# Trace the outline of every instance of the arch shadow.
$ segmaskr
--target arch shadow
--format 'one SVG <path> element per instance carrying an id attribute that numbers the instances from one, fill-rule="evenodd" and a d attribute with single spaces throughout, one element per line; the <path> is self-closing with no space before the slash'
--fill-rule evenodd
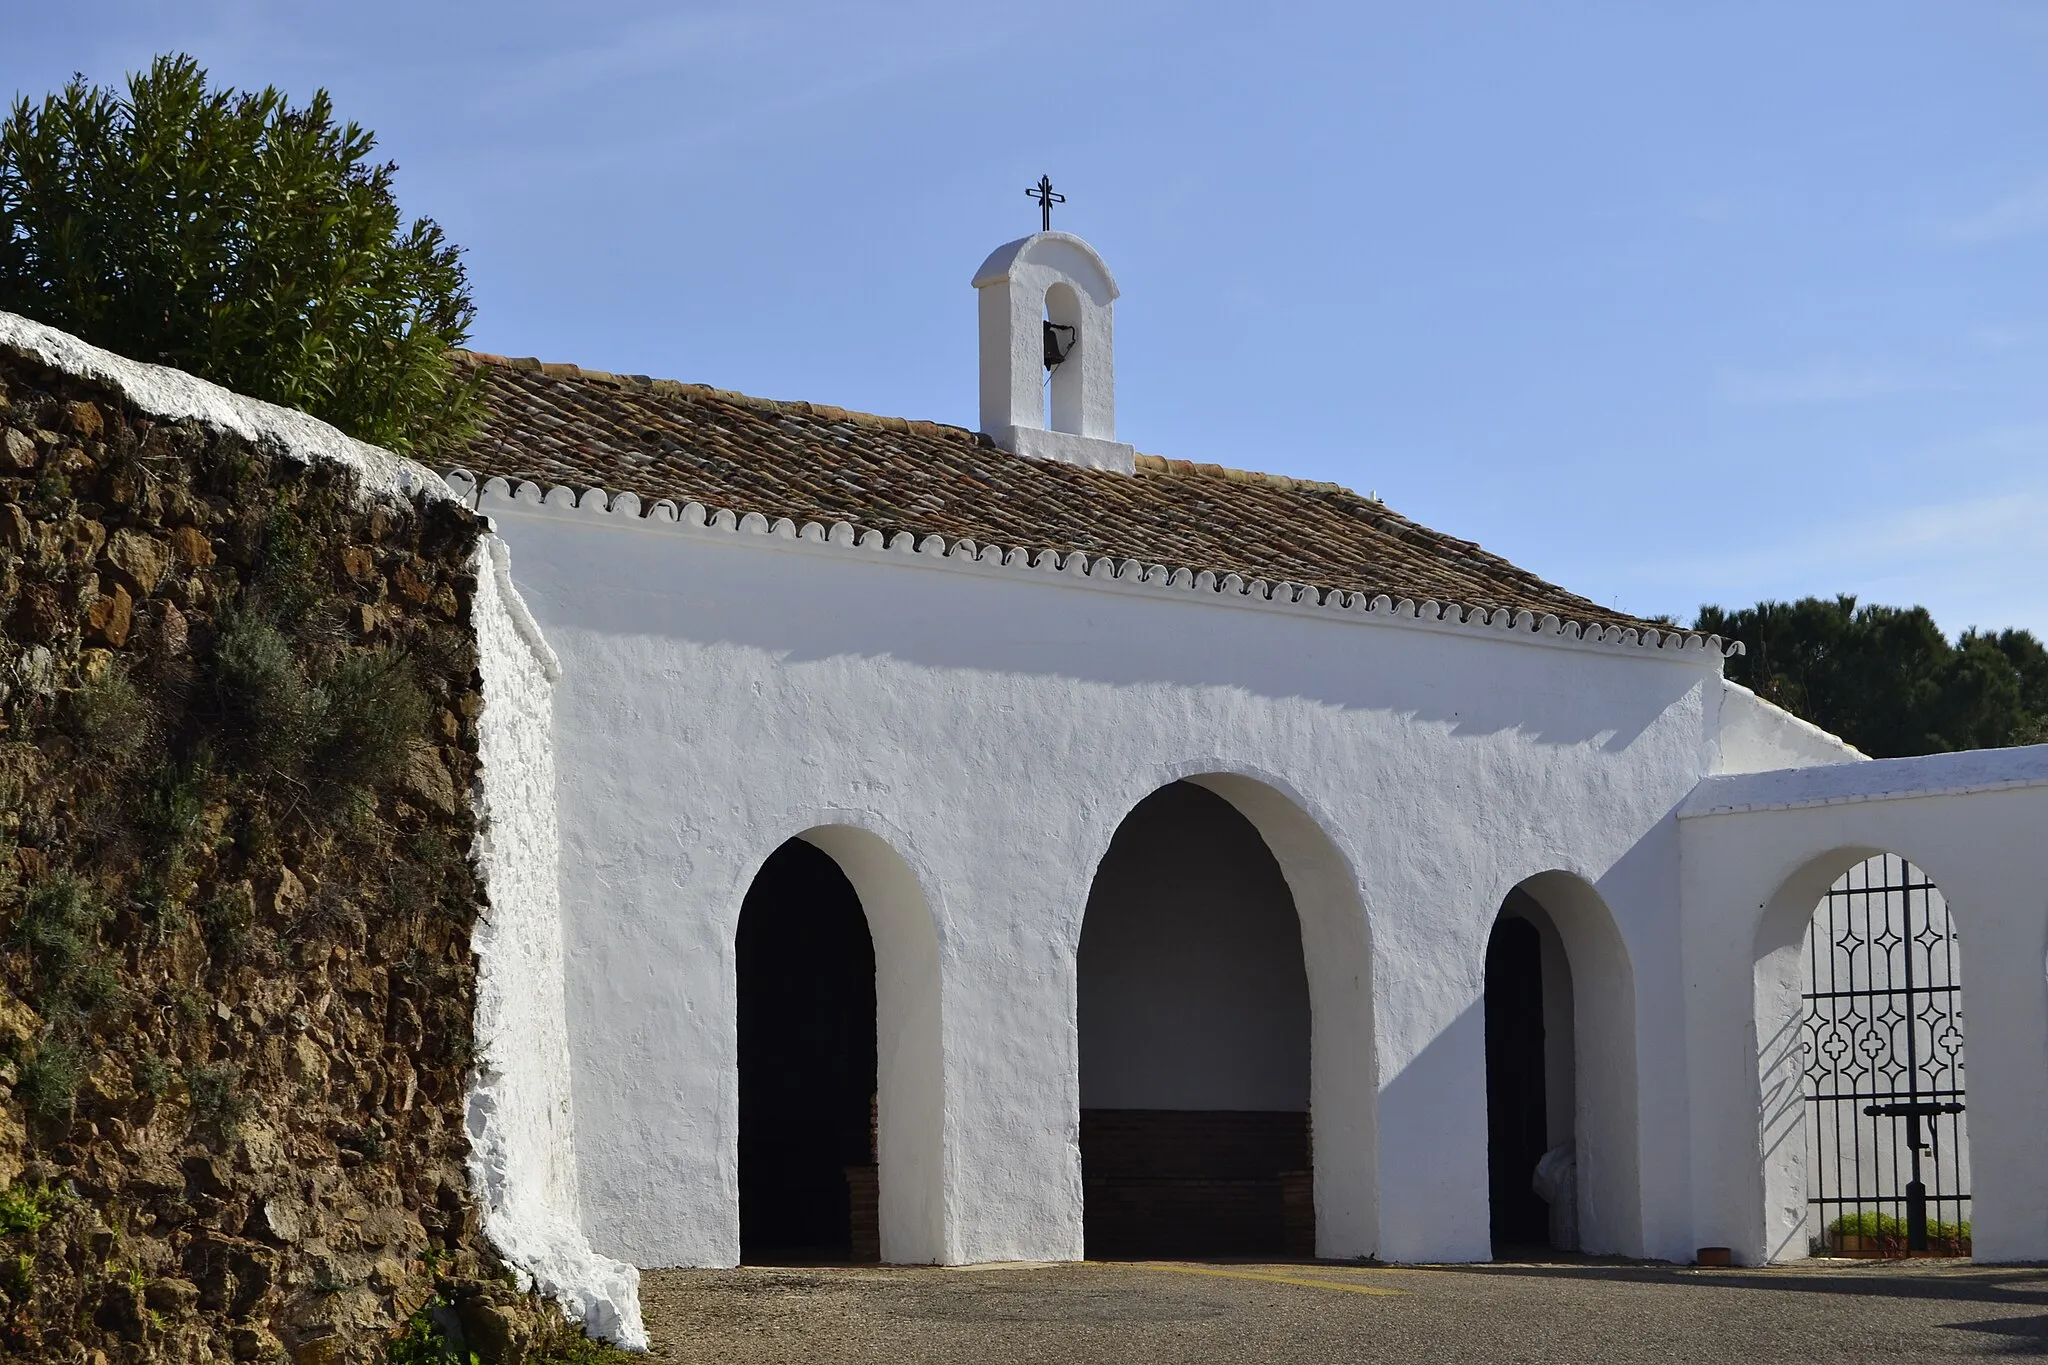
<path id="1" fill-rule="evenodd" d="M 867 829 L 845 824 L 814 825 L 793 837 L 831 858 L 856 894 L 873 944 L 876 1028 L 876 1152 L 880 1257 L 885 1263 L 939 1264 L 944 1258 L 944 1114 L 940 958 L 936 919 L 915 871 L 888 840 Z"/>
<path id="2" fill-rule="evenodd" d="M 1759 1117 L 1760 1179 L 1750 1194 L 1762 1217 L 1762 1260 L 1769 1264 L 1807 1258 L 1808 1183 L 1805 1161 L 1802 1031 L 1803 958 L 1806 933 L 1821 897 L 1849 869 L 1886 851 L 1874 846 L 1845 846 L 1815 854 L 1785 879 L 1765 905 L 1753 942 L 1751 1046 L 1757 1061 L 1756 1111 Z"/>

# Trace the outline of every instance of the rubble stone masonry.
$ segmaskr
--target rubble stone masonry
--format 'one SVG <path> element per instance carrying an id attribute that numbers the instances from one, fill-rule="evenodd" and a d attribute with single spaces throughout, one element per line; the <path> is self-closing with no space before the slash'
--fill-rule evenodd
<path id="1" fill-rule="evenodd" d="M 483 1238 L 465 1176 L 464 1080 L 471 1061 L 476 968 L 470 944 L 483 893 L 470 858 L 481 694 L 469 614 L 480 521 L 452 500 L 365 493 L 349 468 L 295 457 L 203 423 L 154 421 L 105 388 L 0 349 L 0 1350 L 34 1358 L 94 1361 L 381 1360 L 389 1337 L 425 1306 L 462 1319 L 491 1358 L 515 1359 L 545 1314 L 509 1288 Z"/>

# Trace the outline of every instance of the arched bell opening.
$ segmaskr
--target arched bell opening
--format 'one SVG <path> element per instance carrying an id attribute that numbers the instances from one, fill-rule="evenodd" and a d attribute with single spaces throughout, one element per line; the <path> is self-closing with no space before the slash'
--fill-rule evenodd
<path id="1" fill-rule="evenodd" d="M 1083 431 L 1084 368 L 1079 352 L 1082 342 L 1083 311 L 1077 290 L 1062 281 L 1050 284 L 1045 295 L 1044 360 L 1048 375 L 1048 426 L 1051 430 L 1078 434 Z"/>

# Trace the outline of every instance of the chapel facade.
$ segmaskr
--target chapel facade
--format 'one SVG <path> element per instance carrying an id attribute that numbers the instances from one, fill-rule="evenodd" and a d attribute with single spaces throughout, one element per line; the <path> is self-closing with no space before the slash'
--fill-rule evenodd
<path id="1" fill-rule="evenodd" d="M 1948 893 L 1968 991 L 1976 1254 L 2048 1256 L 2048 907 L 2028 838 L 2048 812 L 2048 750 L 1876 763 L 1722 678 L 1727 643 L 1618 614 L 1341 487 L 1140 455 L 1114 426 L 1114 276 L 1085 241 L 1048 230 L 997 249 L 978 271 L 981 424 L 978 432 L 529 361 L 471 356 L 495 415 L 453 484 L 498 526 L 515 591 L 553 659 L 537 714 L 552 764 L 556 865 L 578 1221 L 602 1252 L 646 1266 L 824 1257 L 939 1262 L 1226 1254 L 1470 1260 L 1533 1244 L 1683 1261 L 1714 1245 L 1746 1264 L 1804 1254 L 1825 1241 L 1830 1209 L 1809 1199 L 1801 1072 L 1817 1046 L 1800 981 L 1815 907 L 1847 872 L 1884 852 L 1909 858 Z"/>

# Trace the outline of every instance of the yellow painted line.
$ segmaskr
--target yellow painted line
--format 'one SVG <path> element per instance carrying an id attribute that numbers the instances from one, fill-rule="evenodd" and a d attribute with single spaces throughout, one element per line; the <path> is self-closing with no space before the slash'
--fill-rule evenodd
<path id="1" fill-rule="evenodd" d="M 1331 1280 L 1253 1271 L 1226 1270 L 1217 1268 L 1162 1264 L 1140 1264 L 1136 1268 L 1176 1273 L 1298 1286 L 1382 1296 L 1404 1296 L 1408 1291 L 1372 1285 L 1347 1283 Z"/>

